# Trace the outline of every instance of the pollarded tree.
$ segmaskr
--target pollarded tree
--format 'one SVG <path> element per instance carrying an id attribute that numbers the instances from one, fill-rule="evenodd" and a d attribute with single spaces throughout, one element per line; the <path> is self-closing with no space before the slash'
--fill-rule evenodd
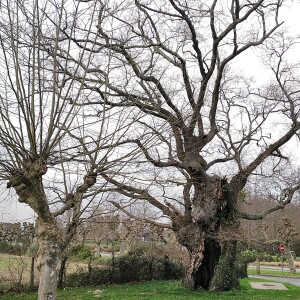
<path id="1" fill-rule="evenodd" d="M 74 193 L 65 194 L 58 209 L 53 211 L 50 206 L 49 195 L 45 186 L 44 178 L 51 167 L 64 162 L 60 159 L 67 156 L 70 142 L 65 139 L 68 130 L 72 130 L 77 111 L 65 98 L 70 92 L 79 97 L 79 87 L 70 82 L 63 86 L 64 74 L 59 74 L 55 61 L 49 59 L 47 52 L 41 50 L 42 43 L 55 49 L 59 39 L 58 31 L 52 28 L 47 14 L 51 15 L 52 19 L 62 26 L 65 21 L 65 13 L 62 5 L 56 8 L 55 3 L 34 1 L 30 3 L 25 3 L 21 1 L 7 1 L 1 3 L 1 68 L 0 125 L 1 135 L 0 139 L 1 149 L 1 179 L 7 181 L 7 188 L 13 188 L 20 201 L 29 205 L 37 215 L 38 264 L 40 272 L 39 285 L 39 299 L 56 299 L 56 289 L 57 265 L 62 251 L 66 242 L 70 237 L 64 236 L 55 218 L 69 209 L 74 209 L 73 222 L 76 224 L 82 196 L 95 182 L 95 177 L 92 172 L 86 174 L 83 182 L 77 184 L 77 188 Z M 47 40 L 41 35 L 47 29 L 51 34 Z M 66 50 L 69 44 L 65 44 Z"/>
<path id="2" fill-rule="evenodd" d="M 95 252 L 96 256 L 101 256 L 101 243 L 106 241 L 108 245 L 108 241 L 113 243 L 119 239 L 118 228 L 120 224 L 119 216 L 98 207 L 93 209 L 91 213 L 86 217 L 85 221 L 82 225 L 83 230 L 87 230 L 86 238 L 95 242 Z"/>
<path id="3" fill-rule="evenodd" d="M 76 33 L 83 37 L 88 36 L 91 22 L 82 18 L 82 14 L 88 10 L 93 13 L 96 4 L 88 6 L 75 1 L 30 1 L 18 1 L 2 1 L 0 7 L 0 63 L 1 67 L 0 84 L 0 166 L 1 180 L 7 182 L 7 188 L 12 188 L 16 192 L 19 201 L 28 204 L 37 215 L 38 267 L 40 271 L 38 299 L 56 299 L 57 277 L 57 267 L 61 254 L 73 237 L 84 209 L 97 193 L 104 190 L 101 184 L 96 184 L 97 171 L 109 166 L 106 158 L 111 156 L 110 163 L 116 162 L 123 155 L 115 151 L 116 146 L 125 143 L 122 138 L 127 129 L 127 118 L 120 118 L 111 125 L 107 117 L 113 117 L 113 111 L 109 111 L 103 107 L 96 110 L 92 108 L 84 109 L 77 105 L 84 96 L 83 89 L 83 82 L 78 83 L 61 70 L 66 62 L 59 60 L 60 52 L 76 56 L 77 63 L 67 62 L 74 73 L 84 78 L 86 72 L 80 65 L 81 60 L 87 63 L 92 53 L 83 50 L 73 51 L 72 39 L 61 39 L 63 31 L 73 37 L 77 25 L 85 27 Z M 69 218 L 66 228 L 61 229 L 59 217 L 67 214 Z"/>
<path id="4" fill-rule="evenodd" d="M 270 53 L 275 79 L 268 88 L 255 89 L 254 82 L 234 75 L 234 68 L 230 70 L 239 56 L 251 48 L 264 44 L 280 28 L 280 11 L 283 1 L 266 0 L 250 1 L 208 1 L 178 0 L 158 1 L 136 0 L 118 1 L 99 1 L 98 14 L 88 39 L 65 34 L 65 39 L 72 38 L 77 47 L 91 52 L 90 66 L 84 66 L 88 73 L 84 78 L 77 76 L 67 65 L 65 72 L 82 83 L 92 92 L 86 100 L 85 105 L 105 104 L 114 107 L 124 107 L 143 116 L 138 122 L 135 142 L 144 155 L 127 167 L 127 172 L 120 173 L 118 169 L 100 172 L 101 176 L 113 185 L 116 191 L 135 201 L 148 201 L 168 220 L 179 242 L 187 248 L 190 254 L 190 262 L 184 282 L 186 287 L 200 287 L 213 290 L 230 289 L 237 284 L 234 267 L 236 247 L 234 229 L 238 224 L 238 217 L 261 219 L 262 215 L 253 216 L 237 211 L 238 195 L 252 176 L 270 175 L 279 167 L 284 157 L 281 153 L 282 147 L 298 133 L 300 128 L 298 90 L 294 88 L 298 81 L 297 70 L 291 69 L 289 74 L 282 58 L 287 45 L 273 44 Z M 292 191 L 284 194 L 277 208 L 282 207 L 291 200 Z M 125 201 L 117 206 L 126 211 Z M 69 56 L 62 54 L 65 58 L 69 60 Z"/>

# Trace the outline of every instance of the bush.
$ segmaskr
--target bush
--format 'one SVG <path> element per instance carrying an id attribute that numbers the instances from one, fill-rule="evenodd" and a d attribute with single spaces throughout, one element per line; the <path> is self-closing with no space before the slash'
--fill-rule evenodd
<path id="1" fill-rule="evenodd" d="M 67 254 L 70 256 L 72 256 L 80 260 L 83 260 L 89 258 L 93 256 L 92 252 L 89 248 L 84 246 L 85 245 L 77 244 L 72 246 L 71 246 Z"/>
<path id="2" fill-rule="evenodd" d="M 157 279 L 177 279 L 182 277 L 184 273 L 184 268 L 182 263 L 171 260 L 167 254 L 165 253 L 163 248 L 154 247 L 146 243 L 142 243 L 144 244 L 140 245 L 128 252 L 128 254 L 117 258 L 115 260 L 112 267 L 114 271 L 114 275 L 120 284 L 124 282 L 143 281 Z"/>
<path id="3" fill-rule="evenodd" d="M 171 260 L 166 256 L 161 257 L 155 256 L 148 256 L 140 249 L 137 251 L 132 251 L 126 255 L 118 257 L 111 261 L 110 263 L 111 264 L 93 268 L 91 266 L 87 272 L 81 269 L 77 271 L 77 272 L 67 276 L 66 283 L 67 286 L 96 286 L 100 284 L 119 283 L 124 283 L 153 280 L 156 279 L 160 280 L 165 279 L 177 279 L 182 277 L 184 273 L 183 267 L 181 263 L 178 263 Z"/>
<path id="4" fill-rule="evenodd" d="M 258 252 L 255 250 L 246 250 L 242 252 L 241 251 L 241 255 L 240 258 L 243 262 L 247 264 L 247 263 L 254 262 L 256 259 L 258 255 Z"/>
<path id="5" fill-rule="evenodd" d="M 276 260 L 275 256 L 269 255 L 271 254 L 263 253 L 261 255 L 261 260 L 267 262 L 272 262 L 276 261 Z"/>
<path id="6" fill-rule="evenodd" d="M 0 240 L 0 252 L 3 253 L 16 255 L 20 255 L 24 254 L 25 250 L 24 249 L 21 245 L 17 244 L 13 244 L 9 243 L 6 241 L 2 240 L 1 242 Z"/>
<path id="7" fill-rule="evenodd" d="M 248 277 L 247 273 L 247 269 L 248 263 L 254 262 L 256 259 L 258 255 L 258 252 L 255 250 L 250 250 L 248 249 L 241 252 L 240 253 L 237 258 L 237 267 L 238 277 L 240 278 L 244 278 Z"/>
<path id="8" fill-rule="evenodd" d="M 97 286 L 102 284 L 106 284 L 113 283 L 111 279 L 111 269 L 106 267 L 105 268 L 101 268 L 97 267 L 98 268 L 92 268 L 87 271 L 80 269 L 76 272 L 67 276 L 65 286 L 72 287 L 94 286 Z"/>

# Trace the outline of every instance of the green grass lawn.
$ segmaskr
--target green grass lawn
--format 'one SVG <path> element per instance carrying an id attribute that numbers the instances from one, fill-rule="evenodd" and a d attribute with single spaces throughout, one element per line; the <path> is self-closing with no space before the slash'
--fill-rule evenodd
<path id="1" fill-rule="evenodd" d="M 218 293 L 198 290 L 197 291 L 185 289 L 182 287 L 180 281 L 155 281 L 144 283 L 118 285 L 104 286 L 97 289 L 95 288 L 80 288 L 60 290 L 58 298 L 60 300 L 89 300 L 93 299 L 110 300 L 194 300 L 204 299 L 215 300 L 225 300 L 229 299 L 240 300 L 244 299 L 251 300 L 273 299 L 280 300 L 287 299 L 300 300 L 300 287 L 292 286 L 294 285 L 284 284 L 290 289 L 286 291 L 264 290 L 251 289 L 249 282 L 254 281 L 264 281 L 266 280 L 250 279 L 241 279 L 241 289 L 234 291 Z M 36 293 L 18 295 L 2 296 L 1 299 L 6 300 L 22 299 L 23 300 L 34 300 L 38 297 Z"/>
<path id="2" fill-rule="evenodd" d="M 23 256 L 22 257 L 10 255 L 0 255 L 0 268 L 4 267 L 15 266 L 22 264 L 25 264 L 26 266 L 30 266 L 31 260 L 31 258 Z"/>
<path id="3" fill-rule="evenodd" d="M 279 270 L 261 269 L 260 271 L 260 275 L 278 276 L 291 277 L 299 277 L 300 279 L 300 274 L 299 272 L 295 273 L 291 273 L 290 271 L 284 271 L 283 273 Z M 247 273 L 249 274 L 247 275 L 256 275 L 256 270 L 254 269 L 248 269 Z"/>

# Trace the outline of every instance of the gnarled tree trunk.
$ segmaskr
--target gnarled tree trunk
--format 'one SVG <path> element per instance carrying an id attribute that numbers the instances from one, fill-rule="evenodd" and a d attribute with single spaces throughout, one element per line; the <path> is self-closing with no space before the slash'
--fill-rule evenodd
<path id="1" fill-rule="evenodd" d="M 215 269 L 220 259 L 221 253 L 221 248 L 218 241 L 211 239 L 207 239 L 205 242 L 205 248 L 203 253 L 204 257 L 202 263 L 198 269 L 195 274 L 195 287 L 198 288 L 200 287 L 205 289 L 209 289 L 210 285 L 211 282 L 215 273 Z"/>
<path id="2" fill-rule="evenodd" d="M 225 291 L 233 289 L 239 287 L 238 275 L 237 252 L 237 243 L 236 239 L 231 241 L 226 241 L 222 246 L 222 253 L 219 260 L 218 264 L 215 270 L 214 275 L 210 283 L 209 289 L 212 291 Z"/>
<path id="3" fill-rule="evenodd" d="M 47 167 L 42 160 L 27 159 L 23 163 L 23 169 L 16 169 L 7 184 L 7 188 L 14 187 L 16 192 L 19 197 L 19 201 L 26 203 L 38 214 L 36 225 L 38 246 L 38 256 L 37 267 L 40 273 L 39 278 L 39 283 L 38 300 L 54 300 L 58 297 L 56 296 L 57 284 L 57 275 L 58 265 L 60 258 L 62 246 L 62 234 L 53 215 L 50 210 L 43 184 L 42 176 L 47 172 Z"/>
<path id="4" fill-rule="evenodd" d="M 234 208 L 235 204 L 233 198 L 226 189 L 226 181 L 217 177 L 210 177 L 212 178 L 201 179 L 201 183 L 195 185 L 194 209 L 190 219 L 187 219 L 186 223 L 174 224 L 174 230 L 180 243 L 188 249 L 190 256 L 190 263 L 187 269 L 183 283 L 185 287 L 192 288 L 199 288 L 217 290 L 229 290 L 237 287 L 237 271 L 235 262 L 236 258 L 236 241 L 223 237 L 221 232 L 229 226 L 230 227 L 235 224 L 234 215 Z"/>
<path id="5" fill-rule="evenodd" d="M 190 224 L 180 230 L 177 234 L 179 242 L 187 248 L 189 252 L 190 256 L 190 261 L 185 276 L 183 280 L 183 285 L 188 288 L 199 288 L 208 289 L 211 281 L 213 277 L 216 266 L 218 264 L 221 253 L 221 249 L 218 241 L 213 239 L 204 237 L 204 233 L 200 227 L 194 224 Z"/>

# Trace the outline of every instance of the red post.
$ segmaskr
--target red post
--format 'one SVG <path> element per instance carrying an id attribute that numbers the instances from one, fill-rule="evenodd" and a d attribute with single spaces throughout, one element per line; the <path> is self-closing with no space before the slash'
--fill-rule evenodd
<path id="1" fill-rule="evenodd" d="M 284 254 L 284 244 L 280 244 L 279 249 L 281 253 L 282 259 L 282 277 L 283 275 L 283 268 Z"/>
<path id="2" fill-rule="evenodd" d="M 280 244 L 280 248 L 279 246 L 280 252 L 282 252 L 283 254 L 284 250 L 284 244 Z"/>

